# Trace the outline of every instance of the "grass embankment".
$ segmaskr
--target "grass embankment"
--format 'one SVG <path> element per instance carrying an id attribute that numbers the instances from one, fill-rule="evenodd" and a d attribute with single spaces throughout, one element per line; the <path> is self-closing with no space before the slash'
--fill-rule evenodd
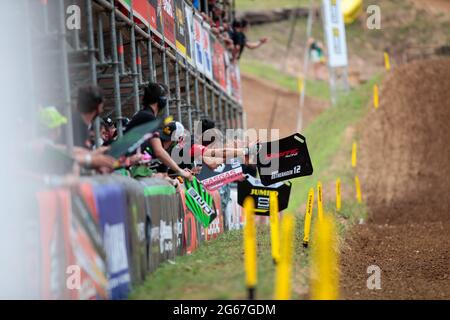
<path id="1" fill-rule="evenodd" d="M 260 79 L 268 81 L 290 91 L 298 92 L 298 78 L 292 75 L 280 71 L 272 65 L 260 61 L 245 59 L 244 57 L 240 64 L 241 72 L 245 74 L 249 74 L 257 77 Z M 324 100 L 328 100 L 330 96 L 328 82 L 322 81 L 307 79 L 306 82 L 306 91 L 308 96 Z"/>
<path id="2" fill-rule="evenodd" d="M 355 203 L 353 184 L 354 174 L 350 164 L 351 144 L 354 138 L 351 128 L 367 112 L 372 86 L 379 77 L 363 85 L 354 89 L 346 96 L 340 98 L 337 106 L 327 109 L 305 129 L 304 134 L 307 138 L 309 148 L 314 167 L 314 176 L 294 180 L 291 197 L 290 210 L 296 213 L 297 217 L 293 285 L 293 299 L 305 299 L 308 294 L 308 277 L 309 251 L 302 248 L 303 230 L 303 210 L 299 209 L 306 200 L 308 189 L 316 186 L 318 179 L 322 181 L 324 188 L 324 200 L 326 210 L 336 215 L 339 229 L 341 233 L 360 218 L 365 216 L 365 207 Z M 246 295 L 244 281 L 243 260 L 242 231 L 233 231 L 222 235 L 216 240 L 202 245 L 196 252 L 188 256 L 176 257 L 175 264 L 163 263 L 154 274 L 149 275 L 145 283 L 133 292 L 131 299 L 244 299 Z M 269 230 L 267 226 L 258 226 L 257 238 L 258 244 L 258 279 L 257 298 L 262 299 L 271 299 L 273 295 L 274 267 L 271 259 Z M 337 177 L 341 177 L 343 188 L 343 208 L 338 215 L 334 209 L 334 187 L 329 186 Z M 313 217 L 317 215 L 315 207 Z"/>

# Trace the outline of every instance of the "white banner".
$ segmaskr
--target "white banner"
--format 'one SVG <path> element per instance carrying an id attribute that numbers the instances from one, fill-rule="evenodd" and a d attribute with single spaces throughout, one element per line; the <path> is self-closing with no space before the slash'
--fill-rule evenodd
<path id="1" fill-rule="evenodd" d="M 212 60 L 211 49 L 210 31 L 210 27 L 206 24 L 204 24 L 202 30 L 202 41 L 204 64 L 204 72 L 207 77 L 212 80 L 213 80 Z"/>
<path id="2" fill-rule="evenodd" d="M 329 66 L 333 68 L 340 67 L 344 67 L 348 65 L 347 52 L 345 28 L 344 21 L 341 9 L 341 0 L 323 0 L 324 26 L 326 36 L 328 53 L 328 60 Z"/>
<path id="3" fill-rule="evenodd" d="M 189 44 L 188 62 L 195 66 L 195 40 L 193 23 L 193 9 L 185 3 L 184 2 L 185 9 L 187 28 L 188 32 Z"/>
<path id="4" fill-rule="evenodd" d="M 202 43 L 203 33 L 203 29 L 201 23 L 200 17 L 196 16 L 194 16 L 193 22 L 194 34 L 195 60 L 197 68 L 202 74 L 204 71 L 204 65 L 203 48 Z"/>

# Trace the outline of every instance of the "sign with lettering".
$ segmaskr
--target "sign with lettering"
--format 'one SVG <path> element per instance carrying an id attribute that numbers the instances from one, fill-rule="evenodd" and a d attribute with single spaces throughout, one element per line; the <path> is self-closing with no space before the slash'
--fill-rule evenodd
<path id="1" fill-rule="evenodd" d="M 188 209 L 192 212 L 197 220 L 201 223 L 204 228 L 207 228 L 213 220 L 217 217 L 217 213 L 214 206 L 212 197 L 205 189 L 199 181 L 195 177 L 192 182 L 185 180 L 185 187 L 186 205 Z"/>
<path id="2" fill-rule="evenodd" d="M 255 214 L 260 215 L 269 216 L 270 210 L 270 193 L 274 192 L 278 199 L 279 212 L 288 208 L 291 189 L 291 182 L 284 183 L 282 182 L 267 186 L 263 185 L 260 180 L 248 175 L 246 180 L 238 183 L 238 201 L 239 205 L 243 206 L 244 200 L 249 196 L 253 198 L 255 203 Z"/>
<path id="3" fill-rule="evenodd" d="M 203 165 L 200 173 L 197 177 L 208 191 L 213 191 L 219 189 L 223 186 L 233 182 L 241 179 L 244 177 L 242 168 L 240 162 L 236 159 L 232 159 L 229 164 L 223 164 L 214 170 L 210 169 L 207 165 Z"/>
<path id="4" fill-rule="evenodd" d="M 289 137 L 279 140 L 260 144 L 257 159 L 257 166 L 262 185 L 268 186 L 273 184 L 279 182 L 299 177 L 312 175 L 313 169 L 306 142 L 306 138 L 300 134 L 297 133 Z"/>

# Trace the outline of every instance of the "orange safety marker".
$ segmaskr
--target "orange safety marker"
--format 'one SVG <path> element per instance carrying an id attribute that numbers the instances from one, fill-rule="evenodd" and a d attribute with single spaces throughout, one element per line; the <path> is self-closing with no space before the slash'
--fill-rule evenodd
<path id="1" fill-rule="evenodd" d="M 255 294 L 257 282 L 257 253 L 256 236 L 255 215 L 254 213 L 255 207 L 253 198 L 247 197 L 244 202 L 245 217 L 244 236 L 244 264 L 246 276 L 246 284 L 248 291 L 248 300 L 255 300 Z"/>
<path id="2" fill-rule="evenodd" d="M 295 219 L 293 214 L 289 213 L 284 215 L 282 222 L 281 247 L 281 253 L 280 262 L 276 265 L 275 290 L 275 300 L 289 300 L 291 297 L 291 277 L 292 271 L 293 253 L 294 241 Z"/>
<path id="3" fill-rule="evenodd" d="M 308 197 L 304 221 L 304 230 L 303 247 L 307 248 L 309 244 L 310 236 L 311 224 L 312 216 L 314 201 L 314 189 L 310 188 L 308 195 Z"/>

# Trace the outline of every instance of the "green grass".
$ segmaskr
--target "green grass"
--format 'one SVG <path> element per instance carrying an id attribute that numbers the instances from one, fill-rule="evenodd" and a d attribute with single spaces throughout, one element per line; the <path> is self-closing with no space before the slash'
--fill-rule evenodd
<path id="1" fill-rule="evenodd" d="M 316 186 L 319 178 L 324 185 L 340 176 L 343 184 L 348 184 L 353 183 L 353 173 L 350 162 L 351 156 L 351 148 L 352 140 L 345 137 L 345 132 L 348 127 L 353 125 L 362 118 L 368 109 L 368 103 L 372 96 L 373 85 L 381 80 L 380 76 L 376 76 L 371 80 L 364 84 L 354 89 L 347 95 L 340 97 L 336 106 L 331 107 L 317 117 L 304 131 L 314 168 L 314 173 L 312 176 L 293 181 L 293 191 L 297 195 L 290 203 L 290 209 L 293 210 L 306 201 L 308 189 Z M 336 158 L 342 159 L 341 163 L 337 164 L 330 169 Z"/>
<path id="2" fill-rule="evenodd" d="M 288 90 L 298 92 L 298 78 L 280 71 L 271 65 L 263 62 L 252 60 L 243 59 L 240 64 L 241 72 L 252 75 L 275 84 Z M 312 80 L 306 80 L 306 94 L 311 97 L 320 98 L 318 99 L 328 100 L 330 96 L 329 91 L 328 83 L 324 81 Z"/>
<path id="3" fill-rule="evenodd" d="M 351 144 L 354 136 L 346 137 L 346 129 L 360 120 L 368 111 L 372 85 L 381 78 L 377 77 L 364 85 L 352 90 L 348 95 L 340 97 L 338 104 L 326 110 L 306 128 L 305 133 L 314 167 L 314 176 L 294 180 L 289 211 L 296 212 L 296 234 L 292 290 L 294 299 L 308 299 L 308 281 L 309 249 L 302 249 L 303 229 L 303 213 L 298 209 L 306 200 L 308 189 L 316 186 L 317 181 L 321 180 L 325 189 L 337 177 L 341 178 L 343 186 L 352 186 L 354 174 L 350 164 Z M 246 299 L 246 293 L 244 281 L 242 231 L 233 231 L 222 235 L 215 241 L 204 243 L 192 255 L 177 257 L 174 264 L 166 263 L 162 264 L 155 273 L 149 275 L 144 284 L 135 289 L 130 298 L 135 299 Z M 258 226 L 257 236 L 258 248 L 258 276 L 257 299 L 271 299 L 273 295 L 275 269 L 271 259 L 269 230 L 267 226 Z M 353 192 L 343 193 L 342 210 L 338 214 L 334 208 L 334 199 L 324 197 L 325 210 L 335 216 L 339 233 L 342 238 L 346 230 L 367 215 L 365 205 L 358 205 L 354 199 Z M 313 230 L 317 209 L 313 211 Z"/>
<path id="4" fill-rule="evenodd" d="M 241 11 L 256 10 L 264 10 L 280 8 L 284 8 L 304 6 L 308 4 L 308 0 L 236 0 L 236 4 L 237 10 Z"/>

